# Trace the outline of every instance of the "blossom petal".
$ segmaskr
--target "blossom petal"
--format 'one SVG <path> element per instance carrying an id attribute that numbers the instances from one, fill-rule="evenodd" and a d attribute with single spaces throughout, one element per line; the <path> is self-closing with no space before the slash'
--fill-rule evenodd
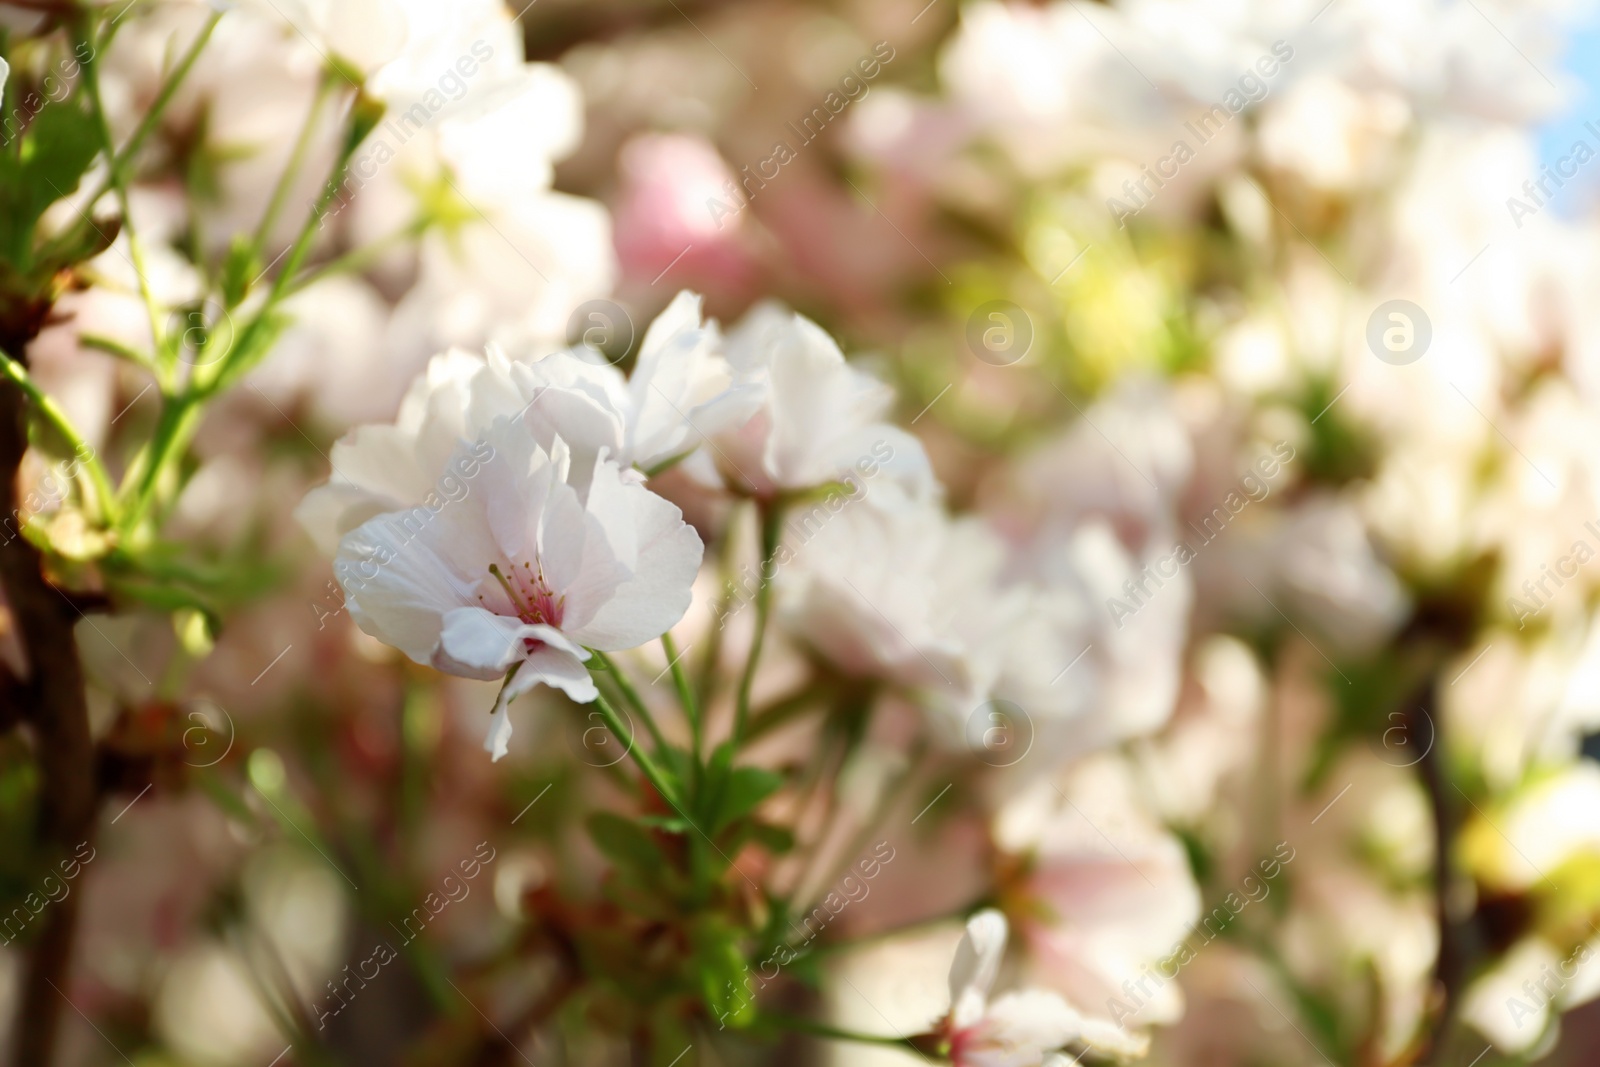
<path id="1" fill-rule="evenodd" d="M 333 473 L 328 485 L 312 490 L 296 511 L 296 517 L 321 549 L 333 555 L 341 537 L 376 515 L 422 503 L 437 487 L 464 440 L 477 440 L 496 416 L 514 413 L 522 403 L 501 356 L 491 352 L 491 360 L 456 348 L 431 358 L 423 375 L 408 390 L 394 425 L 360 426 L 334 444 L 330 458 Z"/>
<path id="2" fill-rule="evenodd" d="M 491 723 L 485 738 L 484 749 L 491 754 L 492 761 L 497 762 L 507 754 L 509 749 L 509 740 L 513 732 L 509 717 L 509 703 L 502 698 L 497 703 L 491 717 Z"/>
<path id="3" fill-rule="evenodd" d="M 616 465 L 608 462 L 596 467 L 588 507 L 599 523 L 616 560 L 630 575 L 585 620 L 563 627 L 584 645 L 610 651 L 632 648 L 662 635 L 683 617 L 692 600 L 692 587 L 705 549 L 696 531 L 684 522 L 678 507 L 624 477 Z M 568 610 L 588 606 L 574 603 L 578 591 L 569 591 Z"/>
<path id="4" fill-rule="evenodd" d="M 585 498 L 594 464 L 604 452 L 619 456 L 625 441 L 626 413 L 630 405 L 623 376 L 612 365 L 597 365 L 572 352 L 557 352 L 530 364 L 515 364 L 510 371 L 521 392 L 529 397 L 522 418 L 535 439 L 546 451 L 553 451 L 556 438 L 565 442 L 573 458 L 568 482 Z"/>
<path id="5" fill-rule="evenodd" d="M 765 463 L 768 473 L 783 486 L 800 487 L 823 483 L 842 473 L 832 468 L 835 457 L 827 448 L 819 455 L 819 444 L 836 438 L 839 427 L 865 425 L 880 416 L 893 401 L 892 388 L 849 366 L 837 344 L 824 330 L 803 316 L 794 315 L 790 329 L 778 336 L 769 360 L 771 431 L 766 447 Z"/>
<path id="6" fill-rule="evenodd" d="M 969 919 L 965 932 L 957 948 L 949 976 L 953 1020 L 957 1026 L 969 1025 L 974 1019 L 962 1017 L 981 1012 L 984 1000 L 995 979 L 1004 954 L 1008 930 L 1005 916 L 996 909 L 985 909 Z"/>
<path id="7" fill-rule="evenodd" d="M 1148 1049 L 1148 1036 L 1129 1032 L 1107 1020 L 1086 1017 L 1055 992 L 1041 989 L 1026 989 L 997 997 L 977 1023 L 956 1034 L 953 1044 L 956 1064 L 989 1067 L 1033 1067 L 1071 1060 L 1058 1060 L 1055 1054 L 1068 1046 L 1084 1044 L 1102 1057 L 1122 1059 L 1144 1056 Z"/>
<path id="8" fill-rule="evenodd" d="M 758 383 L 736 382 L 734 373 L 723 353 L 720 331 L 714 321 L 701 322 L 701 297 L 683 290 L 648 328 L 629 386 L 632 408 L 626 452 L 620 459 L 644 468 L 694 448 L 706 437 L 732 430 L 755 415 L 765 390 Z"/>
<path id="9" fill-rule="evenodd" d="M 496 762 L 506 754 L 513 729 L 509 717 L 509 704 L 516 697 L 541 684 L 560 689 L 570 698 L 579 703 L 590 703 L 599 696 L 592 679 L 577 656 L 563 648 L 546 646 L 529 655 L 501 689 L 491 720 L 484 747 Z"/>
<path id="10" fill-rule="evenodd" d="M 535 641 L 554 648 L 580 661 L 588 660 L 589 653 L 569 640 L 556 628 L 542 624 L 530 624 L 477 607 L 463 607 L 444 614 L 442 628 L 433 658 L 433 665 L 450 673 L 488 680 L 501 676 L 515 663 L 530 660 L 534 654 L 525 652 L 527 641 Z"/>
<path id="11" fill-rule="evenodd" d="M 458 563 L 442 553 L 436 539 L 428 536 L 440 527 L 454 525 L 448 508 L 434 515 L 422 507 L 420 516 L 409 512 L 385 513 L 365 523 L 342 538 L 334 569 L 353 619 L 363 631 L 399 649 L 416 662 L 430 665 L 447 610 L 474 605 L 478 579 L 463 572 Z M 443 546 L 449 546 L 453 539 L 445 537 Z"/>

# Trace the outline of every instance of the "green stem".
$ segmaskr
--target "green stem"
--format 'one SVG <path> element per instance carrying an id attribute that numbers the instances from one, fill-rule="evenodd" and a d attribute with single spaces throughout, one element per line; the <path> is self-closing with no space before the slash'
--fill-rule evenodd
<path id="1" fill-rule="evenodd" d="M 4 352 L 0 350 L 0 371 L 21 389 L 37 410 L 71 449 L 88 472 L 97 498 L 95 505 L 97 515 L 108 523 L 114 513 L 115 499 L 107 474 L 94 450 L 74 427 L 65 412 L 33 382 L 23 365 Z"/>
<path id="2" fill-rule="evenodd" d="M 828 702 L 835 694 L 825 687 L 820 693 L 815 687 L 807 686 L 760 709 L 755 712 L 746 732 L 745 739 L 751 741 L 795 719 L 809 710 L 826 707 Z"/>
<path id="3" fill-rule="evenodd" d="M 633 743 L 621 718 L 601 694 L 597 694 L 594 703 L 606 724 L 621 743 L 627 747 L 629 754 L 638 765 L 645 777 L 662 797 L 672 806 L 681 810 L 676 793 L 668 783 L 664 774 L 649 755 Z"/>
<path id="4" fill-rule="evenodd" d="M 80 333 L 78 339 L 83 347 L 98 350 L 129 362 L 153 374 L 159 374 L 153 358 L 115 339 L 97 334 Z"/>
<path id="5" fill-rule="evenodd" d="M 767 1026 L 834 1040 L 899 1048 L 920 1052 L 918 1045 L 911 1038 L 886 1035 L 864 1034 L 794 1017 L 763 1013 L 759 1021 Z"/>
<path id="6" fill-rule="evenodd" d="M 364 269 L 382 254 L 397 245 L 421 236 L 427 229 L 426 220 L 417 220 L 368 244 L 352 250 L 311 269 L 289 283 L 285 295 L 293 295 L 330 275 L 346 272 L 356 272 Z"/>
<path id="7" fill-rule="evenodd" d="M 122 229 L 126 236 L 141 298 L 147 314 L 153 342 L 159 360 L 170 369 L 171 357 L 161 312 L 149 283 L 149 274 L 134 226 L 123 166 L 125 161 L 118 153 L 103 104 L 98 77 L 98 63 L 88 16 L 83 15 L 73 20 L 72 31 L 75 46 L 81 45 L 88 49 L 88 57 L 82 61 L 82 81 L 90 101 L 102 147 L 108 162 L 107 183 L 115 190 L 122 217 Z"/>
<path id="8" fill-rule="evenodd" d="M 202 398 L 220 391 L 248 370 L 262 354 L 254 351 L 260 333 L 268 329 L 272 313 L 288 294 L 290 281 L 300 269 L 321 226 L 325 209 L 336 195 L 349 161 L 360 142 L 348 137 L 346 144 L 316 202 L 308 214 L 294 243 L 263 304 L 231 344 L 226 354 L 214 364 L 215 371 L 196 383 L 196 391 Z"/>
<path id="9" fill-rule="evenodd" d="M 714 702 L 721 658 L 721 651 L 731 598 L 732 583 L 729 553 L 727 549 L 728 532 L 724 530 L 718 550 L 718 573 L 720 592 L 711 609 L 716 623 L 710 629 L 704 641 L 695 680 L 695 691 L 698 706 L 709 709 Z"/>
<path id="10" fill-rule="evenodd" d="M 669 632 L 660 636 L 663 650 L 668 659 L 673 680 L 691 732 L 691 752 L 694 762 L 699 763 L 702 747 L 702 721 L 700 711 L 691 686 L 682 666 L 681 657 Z"/>
<path id="11" fill-rule="evenodd" d="M 131 530 L 146 518 L 167 465 L 183 451 L 199 424 L 200 404 L 244 374 L 263 353 L 255 352 L 277 306 L 287 294 L 289 281 L 303 264 L 320 225 L 324 210 L 335 195 L 340 181 L 360 140 L 351 135 L 347 140 L 317 201 L 307 217 L 280 273 L 276 277 L 261 307 L 231 343 L 227 352 L 213 364 L 197 368 L 182 392 L 167 399 L 146 454 L 124 478 L 123 495 L 132 500 L 124 526 Z"/>
<path id="12" fill-rule="evenodd" d="M 289 158 L 275 186 L 253 238 L 254 247 L 258 255 L 264 255 L 266 246 L 292 184 L 304 161 L 331 88 L 329 77 L 325 74 L 319 81 L 314 97 Z"/>
<path id="13" fill-rule="evenodd" d="M 761 521 L 761 537 L 762 543 L 760 580 L 756 596 L 756 613 L 755 630 L 748 659 L 741 677 L 737 698 L 733 740 L 736 747 L 743 740 L 750 712 L 750 701 L 759 660 L 763 649 L 771 601 L 774 562 L 782 527 L 782 505 L 775 501 L 758 502 L 758 511 Z"/>
<path id="14" fill-rule="evenodd" d="M 120 151 L 110 156 L 107 177 L 87 203 L 92 205 L 111 189 L 115 175 L 119 175 L 140 149 L 191 70 L 199 55 L 208 42 L 223 12 L 217 11 L 211 15 L 162 86 L 151 104 L 144 112 L 132 135 Z"/>
<path id="15" fill-rule="evenodd" d="M 297 1054 L 311 1067 L 339 1067 L 340 1061 L 315 1041 L 310 1016 L 295 987 L 277 947 L 258 920 L 246 911 L 228 931 L 229 939 L 245 962 L 247 975 L 261 1002 L 281 1031 L 290 1037 Z"/>
<path id="16" fill-rule="evenodd" d="M 132 532 L 144 521 L 152 505 L 163 472 L 173 456 L 180 453 L 198 426 L 200 411 L 198 400 L 190 391 L 165 399 L 156 428 L 146 450 L 124 475 L 123 496 L 127 506 L 121 525 L 125 531 Z"/>
<path id="17" fill-rule="evenodd" d="M 589 651 L 602 663 L 605 672 L 609 674 L 628 704 L 644 721 L 651 735 L 658 754 L 667 750 L 667 743 L 649 709 L 636 689 L 617 664 L 605 652 L 595 649 Z"/>

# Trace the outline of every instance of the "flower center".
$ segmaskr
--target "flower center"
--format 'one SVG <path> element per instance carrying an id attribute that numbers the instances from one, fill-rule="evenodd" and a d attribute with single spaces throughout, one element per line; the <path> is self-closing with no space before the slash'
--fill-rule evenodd
<path id="1" fill-rule="evenodd" d="M 547 583 L 541 569 L 536 570 L 530 563 L 524 561 L 520 569 L 509 563 L 504 571 L 496 564 L 491 563 L 487 569 L 504 591 L 510 603 L 512 613 L 523 622 L 530 624 L 543 624 L 559 627 L 564 613 L 565 596 L 556 596 Z M 479 594 L 479 599 L 484 600 L 483 594 Z"/>

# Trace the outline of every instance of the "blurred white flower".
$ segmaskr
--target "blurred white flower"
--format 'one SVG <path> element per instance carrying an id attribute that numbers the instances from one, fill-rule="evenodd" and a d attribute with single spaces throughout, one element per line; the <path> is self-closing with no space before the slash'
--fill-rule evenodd
<path id="1" fill-rule="evenodd" d="M 724 357 L 717 322 L 701 320 L 701 296 L 682 290 L 647 329 L 631 376 L 625 378 L 615 367 L 602 361 L 593 350 L 580 346 L 533 361 L 509 363 L 510 376 L 527 405 L 527 420 L 536 437 L 547 447 L 552 436 L 559 436 L 580 456 L 594 456 L 603 448 L 615 462 L 647 471 L 693 452 L 710 436 L 746 423 L 761 400 L 757 384 L 736 382 Z"/>
<path id="2" fill-rule="evenodd" d="M 994 692 L 1019 704 L 1031 715 L 1043 752 L 1061 760 L 1160 729 L 1172 713 L 1181 679 L 1182 658 L 1194 595 L 1191 578 L 1170 549 L 1141 558 L 1130 552 L 1105 521 L 1091 520 L 1065 536 L 1063 543 L 1032 548 L 1024 557 L 1030 568 L 1022 574 L 1030 594 L 1029 609 L 1009 632 L 1006 661 Z"/>
<path id="3" fill-rule="evenodd" d="M 234 235 L 254 233 L 294 152 L 326 73 L 327 49 L 306 36 L 266 3 L 251 3 L 227 12 L 161 118 L 159 134 L 194 161 L 194 177 L 209 191 L 189 201 L 206 254 L 220 257 Z M 206 3 L 173 3 L 140 8 L 119 24 L 116 38 L 102 59 L 102 94 L 118 142 L 127 140 L 161 89 L 174 56 L 188 46 L 212 11 Z M 302 166 L 285 190 L 284 206 L 266 239 L 275 249 L 285 247 L 299 230 L 335 159 L 340 139 L 339 116 L 326 106 L 309 132 Z"/>
<path id="4" fill-rule="evenodd" d="M 1177 695 L 1194 587 L 1187 567 L 1194 553 L 1177 551 L 1176 507 L 1195 469 L 1194 448 L 1167 389 L 1134 380 L 1097 403 L 1062 436 L 1020 460 L 1006 476 L 1002 492 L 989 507 L 997 527 L 1011 533 L 1016 545 L 1004 577 L 1030 590 L 1030 607 L 1006 636 L 1007 657 L 995 693 L 1016 702 L 1030 715 L 1043 751 L 1061 759 L 1158 729 L 1171 714 Z"/>
<path id="5" fill-rule="evenodd" d="M 1559 1014 L 1600 995 L 1600 969 L 1593 941 L 1581 944 L 1570 953 L 1560 953 L 1548 942 L 1537 936 L 1522 939 L 1471 984 L 1462 999 L 1462 1018 L 1503 1052 L 1532 1059 L 1555 1045 L 1560 1031 Z"/>
<path id="6" fill-rule="evenodd" d="M 513 204 L 518 197 L 538 195 L 549 191 L 555 161 L 568 155 L 581 141 L 584 103 L 574 82 L 556 66 L 524 62 L 520 30 L 506 5 L 496 0 L 469 0 L 445 6 L 423 0 L 399 0 L 410 28 L 404 49 L 371 78 L 371 91 L 385 103 L 389 116 L 360 155 L 371 155 L 379 143 L 385 146 L 374 173 L 360 175 L 363 191 L 371 184 L 405 202 L 416 189 L 438 182 L 440 166 L 448 167 L 456 191 L 491 214 Z M 363 205 L 362 227 L 375 237 L 406 220 L 387 216 L 389 197 L 381 204 Z"/>
<path id="7" fill-rule="evenodd" d="M 1532 783 L 1510 800 L 1500 815 L 1480 816 L 1464 832 L 1461 850 L 1481 882 L 1506 891 L 1529 891 L 1541 886 L 1551 888 L 1551 875 L 1565 863 L 1576 858 L 1600 859 L 1600 765 L 1582 759 Z"/>
<path id="8" fill-rule="evenodd" d="M 1195 449 L 1180 415 L 1173 389 L 1145 378 L 1125 381 L 1091 407 L 1060 436 L 1022 457 L 1008 476 L 1002 506 L 1008 524 L 1021 525 L 1026 544 L 1048 554 L 1070 532 L 1093 520 L 1105 521 L 1135 557 L 1152 550 L 1170 551 L 1175 534 L 1177 501 L 1187 489 L 1196 466 Z"/>
<path id="9" fill-rule="evenodd" d="M 936 482 L 922 446 L 914 435 L 883 420 L 894 401 L 893 387 L 850 365 L 834 340 L 814 322 L 773 304 L 762 304 L 729 334 L 726 356 L 738 381 L 757 384 L 764 400 L 760 411 L 736 433 L 719 439 L 693 470 L 706 480 L 729 479 L 763 495 L 783 490 L 809 488 L 860 476 L 859 466 L 875 457 L 885 474 L 913 497 L 928 499 L 937 493 Z"/>
<path id="10" fill-rule="evenodd" d="M 1410 613 L 1409 597 L 1391 570 L 1376 556 L 1360 514 L 1348 499 L 1322 494 L 1298 503 L 1278 529 L 1270 547 L 1275 568 L 1274 581 L 1304 617 L 1333 639 L 1339 648 L 1353 652 L 1368 652 L 1391 635 Z"/>
<path id="11" fill-rule="evenodd" d="M 413 373 L 430 354 L 452 346 L 479 347 L 492 342 L 520 355 L 562 342 L 572 312 L 583 300 L 610 292 L 616 273 L 609 218 L 604 208 L 593 201 L 557 193 L 521 196 L 498 206 L 477 197 L 461 205 L 462 221 L 441 231 L 432 231 L 419 243 L 416 281 L 396 306 L 385 342 L 397 374 Z M 398 228 L 404 218 L 386 228 Z"/>
<path id="12" fill-rule="evenodd" d="M 1141 1026 L 1173 1022 L 1183 1014 L 1183 991 L 1164 967 L 1156 974 L 1158 960 L 1179 966 L 1174 949 L 1200 918 L 1200 898 L 1183 845 L 1140 807 L 1134 767 L 1115 757 L 1097 757 L 1076 765 L 1062 786 L 1043 780 L 1006 802 L 995 817 L 994 836 L 1001 849 L 1023 856 L 1026 864 L 1019 888 L 1025 899 L 1019 933 L 1029 952 L 1029 976 L 1076 1004 L 1098 1007 L 1118 1002 Z M 1124 984 L 1135 979 L 1142 994 L 1130 994 Z"/>
<path id="13" fill-rule="evenodd" d="M 1190 660 L 1189 680 L 1170 724 L 1155 737 L 1139 745 L 1135 751 L 1149 795 L 1150 805 L 1168 825 L 1189 828 L 1207 825 L 1226 783 L 1254 764 L 1260 731 L 1257 725 L 1266 704 L 1266 682 L 1259 662 L 1246 644 L 1233 636 L 1214 634 L 1197 638 Z"/>
<path id="14" fill-rule="evenodd" d="M 991 1001 L 989 995 L 1003 959 L 1007 937 L 1007 922 L 1000 912 L 988 909 L 973 916 L 957 949 L 949 977 L 951 1008 L 940 1028 L 950 1044 L 950 1058 L 954 1067 L 1041 1067 L 1071 1063 L 1062 1050 L 1080 1044 L 1102 1054 L 1120 1057 L 1142 1055 L 1149 1044 L 1108 1022 L 1084 1016 L 1055 993 L 1031 989 L 1009 993 Z"/>
<path id="15" fill-rule="evenodd" d="M 853 675 L 880 678 L 916 692 L 936 713 L 932 724 L 939 739 L 952 746 L 962 743 L 964 721 L 988 698 L 1002 661 L 1008 634 L 1029 603 L 1021 588 L 1003 589 L 998 582 L 1004 563 L 1004 545 L 977 519 L 950 520 L 938 502 L 897 499 L 890 485 L 863 488 L 867 498 L 839 497 L 837 511 L 822 503 L 790 514 L 788 550 L 779 548 L 778 609 L 787 629 Z"/>
<path id="16" fill-rule="evenodd" d="M 408 36 L 407 20 L 397 0 L 238 0 L 237 6 L 251 10 L 265 18 L 276 16 L 312 43 L 365 74 L 375 70 L 396 57 Z"/>
<path id="17" fill-rule="evenodd" d="M 260 390 L 276 404 L 288 408 L 302 399 L 321 422 L 336 431 L 385 417 L 394 411 L 406 387 L 406 379 L 393 372 L 381 343 L 390 308 L 374 288 L 358 277 L 335 276 L 323 279 L 284 301 L 282 308 L 294 320 L 277 341 L 270 356 L 249 374 L 246 384 Z"/>
<path id="18" fill-rule="evenodd" d="M 1345 194 L 1382 176 L 1380 168 L 1387 163 L 1412 119 L 1405 99 L 1391 92 L 1361 93 L 1325 72 L 1318 72 L 1300 80 L 1282 98 L 1266 105 L 1259 132 L 1262 156 L 1268 164 L 1295 174 L 1316 190 Z"/>
<path id="19" fill-rule="evenodd" d="M 404 243 L 378 261 L 375 269 L 395 290 L 409 288 L 400 299 L 384 344 L 393 376 L 402 380 L 415 373 L 430 354 L 452 346 L 478 347 L 494 341 L 519 356 L 562 341 L 570 314 L 582 301 L 609 293 L 617 275 L 609 216 L 600 203 L 551 191 L 554 164 L 575 150 L 583 131 L 583 102 L 575 83 L 555 65 L 525 62 L 521 32 L 510 9 L 498 0 L 471 0 L 445 5 L 420 0 L 396 0 L 409 27 L 403 48 L 369 78 L 369 89 L 386 107 L 386 116 L 355 153 L 329 210 L 359 244 L 389 239 L 420 220 L 436 223 L 416 244 Z"/>

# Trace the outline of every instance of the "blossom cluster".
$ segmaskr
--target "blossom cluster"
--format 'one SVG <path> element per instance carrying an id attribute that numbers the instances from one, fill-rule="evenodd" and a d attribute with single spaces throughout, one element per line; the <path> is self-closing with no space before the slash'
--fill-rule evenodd
<path id="1" fill-rule="evenodd" d="M 1600 991 L 1600 431 L 1600 229 L 1580 199 L 1594 124 L 1577 134 L 1566 40 L 1584 31 L 1584 5 L 1440 0 L 1008 0 L 664 5 L 483 0 L 122 0 L 0 9 L 0 1040 L 16 1065 L 105 1060 L 227 1067 L 280 1063 L 907 1064 L 995 1067 L 1275 1062 L 1380 1067 L 1592 1059 L 1586 1004 Z"/>

